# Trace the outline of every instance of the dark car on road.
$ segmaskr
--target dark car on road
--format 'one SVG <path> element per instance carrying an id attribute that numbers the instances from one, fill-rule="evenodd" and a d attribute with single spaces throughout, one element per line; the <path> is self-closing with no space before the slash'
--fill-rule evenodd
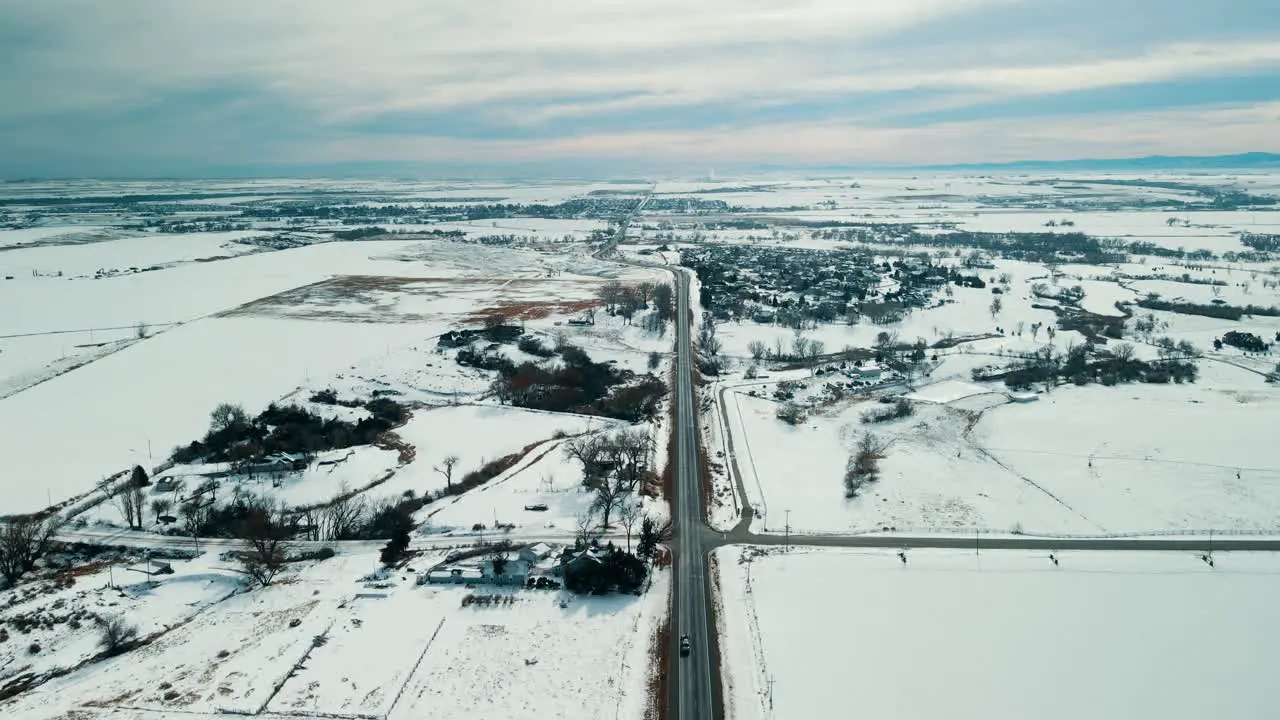
<path id="1" fill-rule="evenodd" d="M 691 644 L 687 634 L 682 634 L 680 641 L 680 652 L 681 656 L 688 656 L 691 651 Z"/>

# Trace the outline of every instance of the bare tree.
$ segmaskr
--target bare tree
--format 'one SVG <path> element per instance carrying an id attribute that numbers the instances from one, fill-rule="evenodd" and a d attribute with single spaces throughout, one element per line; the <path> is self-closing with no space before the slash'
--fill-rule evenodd
<path id="1" fill-rule="evenodd" d="M 575 541 L 577 545 L 582 546 L 588 545 L 600 535 L 598 528 L 595 522 L 595 506 L 590 506 L 577 515 L 576 520 L 576 526 Z"/>
<path id="2" fill-rule="evenodd" d="M 805 351 L 805 359 L 810 366 L 811 374 L 816 367 L 817 359 L 825 353 L 825 343 L 820 340 L 814 339 L 809 341 Z"/>
<path id="3" fill-rule="evenodd" d="M 352 495 L 344 485 L 340 488 L 339 493 L 333 500 L 322 508 L 320 517 L 321 533 L 325 539 L 332 540 L 351 539 L 367 518 L 368 510 L 368 501 L 361 495 Z"/>
<path id="4" fill-rule="evenodd" d="M 792 344 L 792 355 L 798 360 L 802 360 L 806 359 L 809 353 L 810 343 L 809 339 L 798 333 L 793 339 Z"/>
<path id="5" fill-rule="evenodd" d="M 623 300 L 624 288 L 618 280 L 612 280 L 600 287 L 597 297 L 606 307 L 606 311 L 612 314 L 618 304 Z"/>
<path id="6" fill-rule="evenodd" d="M 723 346 L 716 334 L 714 323 L 709 322 L 701 326 L 699 333 L 698 345 L 704 360 L 713 371 L 718 371 L 721 366 L 720 356 Z"/>
<path id="7" fill-rule="evenodd" d="M 284 522 L 280 512 L 264 506 L 250 506 L 240 528 L 240 533 L 244 540 L 244 545 L 240 554 L 242 572 L 264 587 L 270 584 L 283 568 L 287 560 L 289 529 Z"/>
<path id="8" fill-rule="evenodd" d="M 875 347 L 883 351 L 891 350 L 897 343 L 898 337 L 898 333 L 894 332 L 882 331 L 876 335 Z"/>
<path id="9" fill-rule="evenodd" d="M 596 482 L 603 472 L 601 462 L 604 452 L 603 439 L 597 435 L 581 435 L 565 442 L 562 449 L 566 457 L 577 460 L 583 465 L 584 485 L 591 486 Z"/>
<path id="10" fill-rule="evenodd" d="M 146 502 L 145 488 L 132 478 L 112 496 L 113 503 L 121 513 L 123 519 L 130 528 L 141 528 L 143 519 L 143 513 Z"/>
<path id="11" fill-rule="evenodd" d="M 34 515 L 12 517 L 0 525 L 0 577 L 4 578 L 9 585 L 15 584 L 19 578 L 34 569 L 36 564 L 47 552 L 56 534 L 62 526 L 62 520 L 57 516 L 42 517 Z"/>
<path id="12" fill-rule="evenodd" d="M 618 516 L 620 524 L 626 529 L 626 552 L 631 553 L 631 536 L 636 523 L 640 521 L 643 515 L 640 503 L 636 502 L 624 502 L 618 510 Z"/>
<path id="13" fill-rule="evenodd" d="M 179 514 L 183 522 L 184 528 L 188 535 L 196 535 L 205 526 L 209 519 L 213 509 L 212 501 L 207 502 L 202 499 L 194 499 L 179 505 Z"/>
<path id="14" fill-rule="evenodd" d="M 97 618 L 100 627 L 99 646 L 107 656 L 115 656 L 129 649 L 138 634 L 137 627 L 118 615 Z"/>
<path id="15" fill-rule="evenodd" d="M 1128 343 L 1118 343 L 1112 347 L 1112 353 L 1116 361 L 1122 365 L 1127 365 L 1135 358 L 1135 347 Z"/>
<path id="16" fill-rule="evenodd" d="M 615 470 L 626 493 L 634 491 L 648 466 L 648 457 L 651 447 L 651 441 L 647 432 L 639 430 L 623 430 L 611 438 L 607 444 L 617 459 Z"/>
<path id="17" fill-rule="evenodd" d="M 758 340 L 753 340 L 748 343 L 748 350 L 752 359 L 758 361 L 765 357 L 768 351 L 767 345 L 762 341 L 757 339 Z"/>
<path id="18" fill-rule="evenodd" d="M 990 313 L 993 319 L 1000 313 L 1003 307 L 1002 299 L 998 296 L 993 298 L 989 308 Z"/>
<path id="19" fill-rule="evenodd" d="M 770 358 L 774 360 L 781 360 L 786 356 L 786 352 L 783 339 L 780 337 L 775 337 L 774 344 Z"/>
<path id="20" fill-rule="evenodd" d="M 167 515 L 173 506 L 173 501 L 169 498 L 160 497 L 151 501 L 150 506 L 154 518 L 158 521 L 160 517 Z"/>
<path id="21" fill-rule="evenodd" d="M 601 530 L 607 530 L 609 526 L 609 520 L 612 513 L 622 503 L 624 498 L 628 493 L 622 480 L 616 474 L 611 478 L 607 478 L 595 487 L 595 497 L 591 506 L 601 514 Z"/>
<path id="22" fill-rule="evenodd" d="M 887 446 L 874 434 L 867 432 L 861 437 L 854 453 L 847 462 L 844 480 L 846 491 L 846 497 L 855 497 L 857 493 L 866 483 L 875 482 L 878 478 L 878 460 L 882 458 Z"/>
<path id="23" fill-rule="evenodd" d="M 649 355 L 647 365 L 649 371 L 652 372 L 658 369 L 661 364 L 663 354 L 657 351 L 652 351 Z"/>
<path id="24" fill-rule="evenodd" d="M 440 464 L 433 469 L 445 477 L 448 489 L 452 487 L 452 477 L 454 468 L 459 461 L 458 456 L 451 454 L 443 459 Z"/>
<path id="25" fill-rule="evenodd" d="M 210 430 L 216 432 L 231 428 L 240 428 L 248 424 L 248 415 L 241 406 L 228 403 L 221 403 L 211 412 L 210 421 Z"/>

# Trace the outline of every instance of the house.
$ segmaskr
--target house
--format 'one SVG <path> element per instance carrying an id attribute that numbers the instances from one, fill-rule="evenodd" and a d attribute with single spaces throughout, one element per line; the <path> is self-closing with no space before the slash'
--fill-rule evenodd
<path id="1" fill-rule="evenodd" d="M 587 564 L 594 564 L 599 565 L 605 563 L 611 550 L 607 547 L 597 546 L 584 549 L 567 548 L 560 556 L 551 571 L 552 575 L 563 577 L 567 570 L 575 569 Z"/>
<path id="2" fill-rule="evenodd" d="M 520 559 L 533 565 L 536 565 L 545 561 L 552 556 L 554 549 L 546 543 L 539 542 L 533 545 L 521 548 L 518 552 Z"/>
<path id="3" fill-rule="evenodd" d="M 250 474 L 261 473 L 281 473 L 305 470 L 310 463 L 304 455 L 280 452 L 266 456 L 259 460 L 250 464 L 247 469 Z"/>
<path id="4" fill-rule="evenodd" d="M 868 363 L 861 366 L 855 367 L 851 369 L 851 376 L 868 381 L 875 381 L 880 380 L 884 372 L 884 368 L 879 363 Z"/>
<path id="5" fill-rule="evenodd" d="M 439 566 L 420 577 L 418 582 L 422 584 L 422 577 L 427 583 L 436 584 L 464 584 L 481 582 L 483 578 L 483 572 L 479 567 L 466 565 L 456 565 L 452 566 Z"/>
<path id="6" fill-rule="evenodd" d="M 460 584 L 525 585 L 534 564 L 521 557 L 509 557 L 502 560 L 495 556 L 484 558 L 473 558 L 452 563 L 441 564 L 432 569 L 424 576 L 419 577 L 418 583 L 443 584 Z"/>

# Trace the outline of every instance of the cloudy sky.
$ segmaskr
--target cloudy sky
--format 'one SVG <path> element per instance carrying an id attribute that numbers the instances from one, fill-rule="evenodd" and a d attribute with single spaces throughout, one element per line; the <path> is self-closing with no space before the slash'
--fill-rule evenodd
<path id="1" fill-rule="evenodd" d="M 429 173 L 590 173 L 612 175 L 753 166 L 927 164 L 1280 150 L 1280 17 L 1275 0 L 382 0 L 0 0 L 0 177 L 80 175 L 188 175 L 417 168 Z"/>

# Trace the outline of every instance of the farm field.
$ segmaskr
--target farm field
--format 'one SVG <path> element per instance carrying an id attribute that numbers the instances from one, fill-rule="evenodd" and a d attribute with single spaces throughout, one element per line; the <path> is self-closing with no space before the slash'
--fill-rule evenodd
<path id="1" fill-rule="evenodd" d="M 226 713 L 304 716 L 472 717 L 478 708 L 501 717 L 642 718 L 647 705 L 648 645 L 666 601 L 667 580 L 661 575 L 641 597 L 581 598 L 557 591 L 499 590 L 511 603 L 466 604 L 463 598 L 476 592 L 459 586 L 415 585 L 413 570 L 362 578 L 377 567 L 376 553 L 341 556 L 298 569 L 270 587 L 246 592 L 228 569 L 204 560 L 158 581 L 155 591 L 135 584 L 122 589 L 146 602 L 129 613 L 177 612 L 177 622 L 156 616 L 170 628 L 143 648 L 79 669 L 0 705 L 5 716 L 39 719 L 73 715 L 86 718 L 138 718 L 166 714 L 214 718 Z M 78 646 L 93 646 L 92 624 L 74 635 L 47 639 L 70 659 Z M 105 585 L 105 570 L 81 579 L 79 585 Z M 222 594 L 193 595 L 188 588 L 206 585 Z M 416 562 L 429 564 L 440 559 L 427 554 Z M 544 686 L 545 692 L 529 693 L 531 686 Z"/>
<path id="2" fill-rule="evenodd" d="M 936 397 L 926 385 L 914 395 L 922 401 L 913 417 L 868 427 L 859 418 L 878 403 L 862 402 L 818 412 L 796 427 L 776 419 L 777 402 L 736 391 L 726 392 L 726 408 L 745 487 L 757 513 L 756 530 L 779 531 L 788 513 L 792 532 L 965 531 L 1088 534 L 1229 530 L 1280 534 L 1280 474 L 1267 451 L 1271 421 L 1279 414 L 1280 393 L 1266 384 L 1247 391 L 1230 388 L 1250 385 L 1250 374 L 1230 366 L 1214 366 L 1197 385 L 1064 388 L 1028 404 L 1010 403 L 998 387 L 975 386 L 960 393 L 948 388 L 957 381 L 944 381 Z M 863 431 L 875 433 L 888 445 L 880 464 L 880 479 L 856 498 L 845 499 L 841 483 L 846 463 Z"/>
<path id="3" fill-rule="evenodd" d="M 750 547 L 730 546 L 716 551 L 722 621 L 721 636 L 728 715 L 740 719 L 813 716 L 852 704 L 868 715 L 899 718 L 966 717 L 1003 718 L 1156 717 L 1185 720 L 1209 716 L 1264 718 L 1280 712 L 1267 669 L 1275 661 L 1277 626 L 1265 607 L 1280 580 L 1280 559 L 1272 554 L 1218 553 L 1213 569 L 1189 553 L 1073 552 L 1060 554 L 1058 567 L 1041 553 L 910 550 L 905 566 L 893 551 L 798 550 L 760 555 Z"/>

